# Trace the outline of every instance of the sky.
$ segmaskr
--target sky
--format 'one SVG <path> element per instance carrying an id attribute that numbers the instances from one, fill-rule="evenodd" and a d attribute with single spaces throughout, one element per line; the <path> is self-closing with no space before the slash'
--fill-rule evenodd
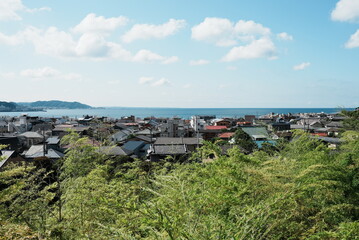
<path id="1" fill-rule="evenodd" d="M 195 0 L 81 0 L 0 0 L 0 101 L 27 102 L 41 100 L 52 100 L 77 101 L 94 106 L 216 108 L 333 107 L 359 107 L 359 0 L 327 0 L 323 1 L 303 0 Z"/>

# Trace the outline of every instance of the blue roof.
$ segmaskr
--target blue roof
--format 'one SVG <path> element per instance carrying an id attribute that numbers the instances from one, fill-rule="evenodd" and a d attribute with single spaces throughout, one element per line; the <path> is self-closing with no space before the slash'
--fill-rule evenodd
<path id="1" fill-rule="evenodd" d="M 128 149 L 126 150 L 134 151 L 140 148 L 144 145 L 145 145 L 145 142 L 141 141 L 130 141 L 126 142 L 123 146 L 123 148 Z"/>
<path id="2" fill-rule="evenodd" d="M 255 142 L 260 150 L 261 147 L 262 149 L 262 144 L 265 143 L 269 143 L 273 145 L 274 146 L 275 146 L 277 142 L 275 141 L 270 140 L 268 141 L 255 141 Z"/>

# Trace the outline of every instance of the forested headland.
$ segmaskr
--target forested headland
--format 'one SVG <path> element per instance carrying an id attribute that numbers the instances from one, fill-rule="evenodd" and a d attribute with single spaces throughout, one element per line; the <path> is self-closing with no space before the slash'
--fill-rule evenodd
<path id="1" fill-rule="evenodd" d="M 109 157 L 101 153 L 85 139 L 74 133 L 70 133 L 61 140 L 70 147 L 62 161 L 52 162 L 45 158 L 40 158 L 31 163 L 16 165 L 9 165 L 5 171 L 0 172 L 0 239 L 256 239 L 359 239 L 359 111 L 352 113 L 346 113 L 349 117 L 345 124 L 346 130 L 341 133 L 342 144 L 336 149 L 332 149 L 317 139 L 311 137 L 304 132 L 297 131 L 291 142 L 282 142 L 274 148 L 265 148 L 246 155 L 237 148 L 232 149 L 225 155 L 216 143 L 207 142 L 188 159 L 180 162 L 175 159 L 169 158 L 162 162 L 150 162 L 123 157 Z"/>

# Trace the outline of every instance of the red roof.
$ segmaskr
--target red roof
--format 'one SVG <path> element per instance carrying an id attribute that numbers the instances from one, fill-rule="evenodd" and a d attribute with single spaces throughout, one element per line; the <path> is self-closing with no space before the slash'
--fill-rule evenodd
<path id="1" fill-rule="evenodd" d="M 311 135 L 317 136 L 326 137 L 328 136 L 327 133 L 311 133 Z"/>
<path id="2" fill-rule="evenodd" d="M 219 134 L 219 136 L 217 137 L 227 139 L 231 138 L 234 134 L 234 132 L 227 132 Z"/>
<path id="3" fill-rule="evenodd" d="M 227 127 L 225 126 L 206 126 L 206 128 L 204 129 L 209 130 L 218 130 L 227 129 Z"/>

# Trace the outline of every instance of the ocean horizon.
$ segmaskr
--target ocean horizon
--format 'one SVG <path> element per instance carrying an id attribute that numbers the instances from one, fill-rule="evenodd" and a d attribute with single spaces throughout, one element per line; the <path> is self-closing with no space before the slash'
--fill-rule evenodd
<path id="1" fill-rule="evenodd" d="M 23 114 L 26 114 L 30 116 L 49 117 L 57 118 L 66 116 L 73 118 L 79 118 L 87 115 L 101 117 L 119 118 L 126 116 L 134 115 L 136 117 L 142 118 L 154 116 L 155 117 L 161 117 L 165 118 L 178 117 L 185 119 L 189 119 L 195 115 L 214 115 L 218 118 L 229 117 L 242 117 L 245 115 L 252 115 L 259 116 L 271 113 L 283 114 L 292 113 L 337 113 L 344 109 L 348 110 L 352 110 L 355 108 L 276 108 L 165 108 L 157 107 L 153 108 L 149 107 L 100 107 L 102 108 L 82 109 L 47 109 L 46 111 L 32 112 L 0 112 L 0 116 L 19 116 Z"/>

